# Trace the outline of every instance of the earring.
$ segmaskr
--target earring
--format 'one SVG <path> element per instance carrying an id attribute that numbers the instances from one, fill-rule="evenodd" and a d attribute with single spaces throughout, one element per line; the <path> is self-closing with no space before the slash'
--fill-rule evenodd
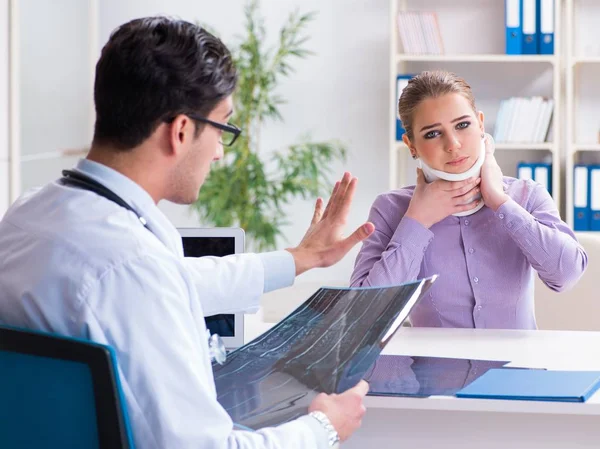
<path id="1" fill-rule="evenodd" d="M 417 159 L 417 155 L 415 154 L 410 155 L 412 156 L 412 158 L 416 160 Z"/>
<path id="2" fill-rule="evenodd" d="M 484 137 L 485 139 L 485 135 L 483 132 L 481 135 L 482 140 Z"/>

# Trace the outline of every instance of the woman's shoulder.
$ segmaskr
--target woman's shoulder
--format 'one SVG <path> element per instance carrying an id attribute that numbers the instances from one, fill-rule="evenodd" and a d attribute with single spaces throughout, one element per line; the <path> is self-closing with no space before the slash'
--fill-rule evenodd
<path id="1" fill-rule="evenodd" d="M 408 186 L 398 189 L 392 190 L 379 194 L 373 203 L 371 210 L 371 219 L 374 220 L 378 217 L 384 218 L 385 222 L 399 220 L 406 212 L 412 198 L 415 186 Z"/>
<path id="2" fill-rule="evenodd" d="M 386 204 L 391 205 L 405 205 L 407 206 L 412 198 L 414 191 L 415 187 L 416 186 L 412 185 L 392 190 L 379 194 L 374 201 L 374 205 L 382 205 Z"/>
<path id="3" fill-rule="evenodd" d="M 506 193 L 515 201 L 525 208 L 528 205 L 533 197 L 538 196 L 543 193 L 549 195 L 544 187 L 540 184 L 530 179 L 520 179 L 504 176 L 503 181 Z"/>

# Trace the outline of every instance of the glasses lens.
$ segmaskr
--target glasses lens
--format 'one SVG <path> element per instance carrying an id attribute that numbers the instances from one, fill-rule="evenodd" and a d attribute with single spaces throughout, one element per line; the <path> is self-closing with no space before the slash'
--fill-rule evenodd
<path id="1" fill-rule="evenodd" d="M 235 134 L 225 131 L 224 131 L 222 135 L 222 139 L 221 140 L 224 145 L 228 146 L 232 144 L 234 142 L 235 138 Z"/>

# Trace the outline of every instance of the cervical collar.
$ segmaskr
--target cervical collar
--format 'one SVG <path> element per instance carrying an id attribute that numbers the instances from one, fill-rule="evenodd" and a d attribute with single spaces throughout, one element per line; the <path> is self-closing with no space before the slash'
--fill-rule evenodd
<path id="1" fill-rule="evenodd" d="M 479 157 L 472 167 L 465 172 L 457 174 L 436 170 L 428 166 L 425 162 L 420 159 L 417 159 L 417 167 L 422 170 L 427 183 L 433 182 L 438 179 L 443 179 L 449 181 L 460 181 L 465 180 L 471 177 L 479 177 L 483 163 L 485 159 L 485 142 L 482 138 Z M 452 215 L 456 216 L 465 216 L 470 215 L 478 211 L 484 206 L 483 201 L 473 208 L 467 211 L 459 212 Z M 481 198 L 480 193 L 476 198 Z"/>

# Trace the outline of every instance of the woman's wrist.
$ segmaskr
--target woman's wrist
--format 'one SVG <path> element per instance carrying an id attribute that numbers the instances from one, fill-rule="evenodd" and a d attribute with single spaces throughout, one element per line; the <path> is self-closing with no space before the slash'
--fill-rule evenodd
<path id="1" fill-rule="evenodd" d="M 413 220 L 417 222 L 427 229 L 429 229 L 432 225 L 432 224 L 409 209 L 405 214 L 404 216 Z"/>
<path id="2" fill-rule="evenodd" d="M 509 200 L 509 196 L 505 193 L 502 193 L 495 198 L 489 201 L 490 202 L 486 205 L 489 207 L 495 212 L 504 204 Z"/>

